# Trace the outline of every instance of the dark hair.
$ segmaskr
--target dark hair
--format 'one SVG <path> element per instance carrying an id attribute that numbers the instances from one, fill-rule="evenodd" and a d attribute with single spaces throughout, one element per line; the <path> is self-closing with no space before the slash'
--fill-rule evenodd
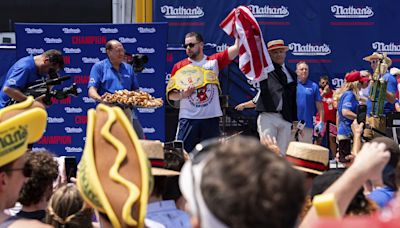
<path id="1" fill-rule="evenodd" d="M 393 140 L 387 137 L 378 137 L 371 140 L 371 142 L 384 143 L 386 147 L 386 148 L 390 153 L 390 158 L 383 171 L 383 183 L 387 186 L 395 190 L 397 190 L 398 189 L 396 181 L 396 169 L 399 159 L 400 152 L 399 145 Z"/>
<path id="2" fill-rule="evenodd" d="M 55 64 L 56 64 L 61 68 L 65 67 L 64 66 L 64 60 L 61 52 L 57 50 L 53 49 L 50 49 L 43 53 L 45 56 L 49 58 L 49 62 Z"/>
<path id="3" fill-rule="evenodd" d="M 369 215 L 378 210 L 378 206 L 374 202 L 366 198 L 363 192 L 362 186 L 353 198 L 348 207 L 346 211 L 346 215 Z M 321 175 L 316 177 L 313 182 L 310 195 L 312 200 L 316 195 L 324 193 L 323 192 L 327 189 L 344 173 L 344 169 L 332 169 L 325 172 Z"/>
<path id="4" fill-rule="evenodd" d="M 92 227 L 92 220 L 93 210 L 89 208 L 85 208 L 84 201 L 79 192 L 77 188 L 74 184 L 68 184 L 61 187 L 55 191 L 50 200 L 48 204 L 46 218 L 45 220 L 47 224 L 49 224 L 56 228 L 61 227 L 65 228 Z"/>
<path id="5" fill-rule="evenodd" d="M 158 196 L 156 197 L 161 196 L 165 193 L 166 187 L 165 188 L 166 180 L 166 176 L 154 176 L 154 185 L 153 190 L 151 194 L 151 195 Z"/>
<path id="6" fill-rule="evenodd" d="M 185 37 L 186 38 L 191 37 L 195 37 L 198 42 L 204 42 L 203 38 L 201 34 L 197 32 L 190 32 L 186 34 Z"/>
<path id="7" fill-rule="evenodd" d="M 38 203 L 43 197 L 46 192 L 49 188 L 52 190 L 53 182 L 57 179 L 58 175 L 58 163 L 54 160 L 53 155 L 48 151 L 41 151 L 37 152 L 31 152 L 27 153 L 26 159 L 28 164 L 32 167 L 32 171 L 31 176 L 27 179 L 22 188 L 19 195 L 19 202 L 25 206 L 29 206 Z"/>
<path id="8" fill-rule="evenodd" d="M 210 210 L 215 216 L 229 227 L 235 228 L 256 227 L 294 227 L 296 221 L 299 213 L 302 207 L 305 195 L 303 184 L 304 177 L 301 173 L 292 168 L 290 164 L 263 146 L 259 141 L 254 138 L 239 136 L 230 140 L 215 147 L 210 148 L 210 152 L 214 155 L 204 168 L 201 186 L 201 191 L 206 204 Z"/>
<path id="9" fill-rule="evenodd" d="M 327 80 L 329 83 L 329 77 L 326 75 L 322 75 L 324 76 L 320 76 L 320 80 Z"/>

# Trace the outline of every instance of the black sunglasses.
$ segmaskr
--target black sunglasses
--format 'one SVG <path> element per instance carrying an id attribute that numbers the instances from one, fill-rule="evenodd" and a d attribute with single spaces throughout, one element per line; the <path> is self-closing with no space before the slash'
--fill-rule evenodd
<path id="1" fill-rule="evenodd" d="M 25 163 L 24 167 L 20 168 L 15 168 L 3 170 L 6 172 L 17 171 L 22 170 L 23 175 L 26 177 L 31 177 L 32 171 L 32 167 L 29 163 Z"/>
<path id="2" fill-rule="evenodd" d="M 187 47 L 192 48 L 197 44 L 201 42 L 196 42 L 198 43 L 193 43 L 183 44 L 183 46 L 186 50 Z"/>

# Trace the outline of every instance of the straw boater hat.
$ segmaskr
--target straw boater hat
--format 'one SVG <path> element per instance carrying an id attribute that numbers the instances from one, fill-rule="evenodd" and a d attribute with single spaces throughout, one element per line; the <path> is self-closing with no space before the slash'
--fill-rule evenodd
<path id="1" fill-rule="evenodd" d="M 0 153 L 0 167 L 16 160 L 23 155 L 27 150 L 28 144 L 31 144 L 37 141 L 42 137 L 47 125 L 47 113 L 44 106 L 32 98 L 34 97 L 28 97 L 25 101 L 0 109 L 0 138 L 1 142 Z"/>
<path id="2" fill-rule="evenodd" d="M 323 173 L 324 171 L 328 170 L 329 154 L 329 150 L 324 147 L 312 144 L 305 143 L 299 142 L 291 142 L 288 147 L 286 155 L 286 159 L 293 164 L 294 168 L 306 172 L 319 175 Z"/>
<path id="3" fill-rule="evenodd" d="M 164 152 L 163 145 L 160 141 L 156 140 L 140 140 L 141 145 L 148 158 L 150 161 L 152 167 L 151 170 L 153 176 L 176 176 L 180 174 L 179 172 L 172 170 L 166 169 L 164 168 L 166 164 L 165 160 L 164 159 Z"/>
<path id="4" fill-rule="evenodd" d="M 395 67 L 394 67 L 390 69 L 390 74 L 395 76 L 400 75 L 400 69 L 399 69 Z"/>
<path id="5" fill-rule="evenodd" d="M 387 64 L 388 67 L 391 66 L 392 62 L 392 60 L 383 53 L 373 52 L 374 53 L 370 55 L 363 58 L 363 60 L 370 62 L 374 60 L 378 60 L 381 59 L 385 60 L 383 62 Z"/>
<path id="6" fill-rule="evenodd" d="M 99 103 L 96 109 L 89 109 L 88 114 L 87 133 L 85 147 L 79 166 L 77 181 L 78 188 L 86 202 L 90 204 L 95 209 L 107 215 L 113 227 L 143 227 L 149 193 L 151 192 L 152 180 L 149 163 L 129 120 L 121 109 L 117 107 L 110 107 Z"/>
<path id="7" fill-rule="evenodd" d="M 287 45 L 286 47 L 284 44 L 284 41 L 281 39 L 277 39 L 279 40 L 272 40 L 267 43 L 268 51 L 271 51 L 277 49 L 284 49 L 286 51 L 289 49 Z"/>

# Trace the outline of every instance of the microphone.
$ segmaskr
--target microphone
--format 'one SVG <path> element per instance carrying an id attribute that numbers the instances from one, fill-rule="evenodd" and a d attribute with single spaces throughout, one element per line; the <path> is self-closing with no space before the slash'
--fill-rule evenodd
<path id="1" fill-rule="evenodd" d="M 305 121 L 303 120 L 299 120 L 297 125 L 297 129 L 295 135 L 295 140 L 298 141 L 299 141 L 299 135 L 300 131 L 302 131 L 304 129 L 305 125 Z"/>

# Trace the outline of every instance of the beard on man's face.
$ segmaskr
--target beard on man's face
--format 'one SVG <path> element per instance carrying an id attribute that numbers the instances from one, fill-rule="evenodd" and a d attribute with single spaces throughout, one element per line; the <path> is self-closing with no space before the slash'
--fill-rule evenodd
<path id="1" fill-rule="evenodd" d="M 186 53 L 189 58 L 194 59 L 198 56 L 200 52 L 198 51 L 188 51 L 190 52 L 187 51 Z"/>

